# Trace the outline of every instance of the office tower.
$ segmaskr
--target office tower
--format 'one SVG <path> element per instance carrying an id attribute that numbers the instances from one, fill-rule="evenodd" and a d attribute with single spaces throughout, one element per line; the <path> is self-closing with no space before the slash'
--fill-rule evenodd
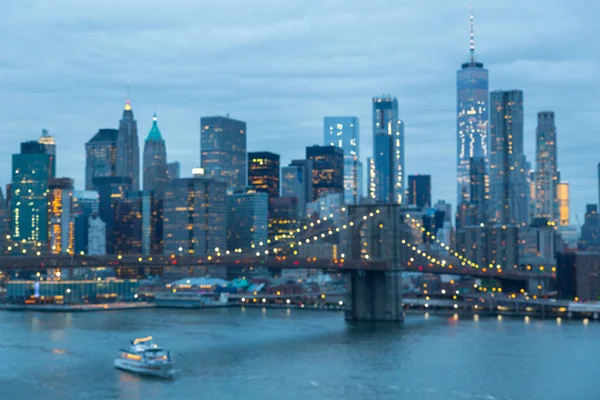
<path id="1" fill-rule="evenodd" d="M 557 198 L 559 210 L 559 226 L 569 226 L 570 218 L 569 195 L 569 184 L 566 182 L 562 182 L 557 185 Z"/>
<path id="2" fill-rule="evenodd" d="M 404 155 L 404 123 L 399 119 L 397 98 L 389 96 L 373 97 L 373 158 L 375 175 L 373 180 L 375 197 L 376 202 L 403 204 L 405 182 Z"/>
<path id="3" fill-rule="evenodd" d="M 600 250 L 600 217 L 598 213 L 598 205 L 594 204 L 587 204 L 584 222 L 581 228 L 581 234 L 578 246 L 579 250 L 592 251 L 596 251 Z"/>
<path id="4" fill-rule="evenodd" d="M 319 197 L 328 193 L 344 193 L 344 188 L 343 184 L 344 180 L 343 171 L 344 166 L 343 151 L 340 147 L 314 145 L 306 148 L 306 159 L 312 161 L 312 194 L 311 201 L 316 201 Z"/>
<path id="5" fill-rule="evenodd" d="M 85 145 L 86 150 L 85 185 L 85 190 L 95 190 L 93 183 L 94 178 L 103 177 L 112 177 L 116 176 L 117 162 L 117 140 L 119 131 L 115 129 L 100 129 Z"/>
<path id="6" fill-rule="evenodd" d="M 226 214 L 227 222 L 227 250 L 234 252 L 236 248 L 245 251 L 250 250 L 253 244 L 257 246 L 261 243 L 266 244 L 268 235 L 269 194 L 265 192 L 258 192 L 252 188 L 248 190 L 241 191 L 227 196 L 227 210 Z"/>
<path id="7" fill-rule="evenodd" d="M 461 65 L 461 69 L 457 70 L 457 208 L 464 204 L 468 209 L 471 200 L 470 185 L 470 169 L 471 158 L 483 158 L 487 172 L 488 166 L 488 99 L 489 95 L 488 72 L 483 63 L 476 61 L 475 57 L 474 34 L 473 26 L 475 18 L 470 14 L 470 52 L 469 61 Z"/>
<path id="8" fill-rule="evenodd" d="M 42 130 L 42 135 L 38 141 L 38 142 L 44 146 L 46 154 L 48 154 L 50 158 L 50 169 L 51 173 L 50 177 L 56 177 L 56 145 L 54 137 L 50 136 L 48 131 L 45 129 Z"/>
<path id="9" fill-rule="evenodd" d="M 270 200 L 270 207 L 268 231 L 268 235 L 271 241 L 284 242 L 295 238 L 295 230 L 298 226 L 299 217 L 298 204 L 299 204 L 298 199 L 294 196 L 282 196 Z"/>
<path id="10" fill-rule="evenodd" d="M 431 175 L 410 175 L 408 178 L 407 205 L 414 205 L 421 208 L 424 207 L 432 207 L 431 198 Z"/>
<path id="11" fill-rule="evenodd" d="M 128 177 L 132 179 L 132 189 L 139 192 L 140 186 L 139 181 L 140 177 L 139 170 L 139 144 L 137 130 L 137 123 L 134 117 L 129 98 L 127 100 L 124 109 L 122 119 L 120 120 L 117 141 L 116 172 L 116 176 L 124 177 Z"/>
<path id="12" fill-rule="evenodd" d="M 299 200 L 297 204 L 298 216 L 301 218 L 305 216 L 306 210 L 306 204 L 312 200 L 312 160 L 293 160 L 289 166 L 282 168 L 282 189 L 281 194 L 285 197 L 295 197 Z"/>
<path id="13" fill-rule="evenodd" d="M 246 123 L 226 117 L 215 116 L 217 117 L 201 117 L 201 167 L 204 169 L 206 177 L 212 177 L 226 182 L 229 190 L 233 191 L 244 190 L 246 186 L 246 163 L 247 159 L 246 148 Z"/>
<path id="14" fill-rule="evenodd" d="M 490 142 L 490 180 L 491 186 L 490 217 L 496 222 L 502 224 L 509 224 L 526 225 L 528 221 L 528 207 L 529 190 L 526 177 L 526 162 L 523 150 L 523 92 L 518 90 L 510 91 L 495 91 L 491 93 Z"/>
<path id="15" fill-rule="evenodd" d="M 94 178 L 93 185 L 96 189 L 99 195 L 99 215 L 101 219 L 106 225 L 105 229 L 106 233 L 106 250 L 108 254 L 115 254 L 114 225 L 115 220 L 114 209 L 114 203 L 126 198 L 127 193 L 132 192 L 132 179 L 129 177 L 102 177 Z"/>
<path id="16" fill-rule="evenodd" d="M 268 193 L 269 199 L 280 196 L 280 155 L 269 152 L 248 152 L 248 186 L 254 189 L 254 190 Z"/>
<path id="17" fill-rule="evenodd" d="M 532 221 L 536 218 L 536 177 L 535 170 L 531 168 L 531 163 L 527 161 L 526 174 L 527 184 L 528 188 L 529 208 L 529 220 Z"/>
<path id="18" fill-rule="evenodd" d="M 144 143 L 143 166 L 143 187 L 145 192 L 153 192 L 157 198 L 162 198 L 168 179 L 166 145 L 157 124 L 157 117 L 154 113 L 152 127 Z"/>
<path id="19" fill-rule="evenodd" d="M 324 117 L 324 135 L 323 146 L 333 146 L 342 148 L 344 152 L 344 200 L 346 204 L 358 204 L 362 196 L 362 187 L 361 183 L 362 173 L 362 163 L 360 162 L 359 121 L 357 117 Z"/>
<path id="20" fill-rule="evenodd" d="M 484 157 L 472 157 L 469 164 L 470 178 L 470 187 L 469 185 L 470 200 L 468 204 L 468 216 L 467 223 L 471 225 L 478 225 L 482 223 L 486 223 L 488 219 L 487 211 L 487 207 L 489 199 L 489 184 L 485 161 Z"/>
<path id="21" fill-rule="evenodd" d="M 99 194 L 95 191 L 80 191 L 74 190 L 72 196 L 72 218 L 74 225 L 74 254 L 81 254 L 82 251 L 85 255 L 89 253 L 89 239 L 88 235 L 89 231 L 89 219 L 92 215 L 96 215 L 99 219 Z"/>
<path id="22" fill-rule="evenodd" d="M 167 174 L 169 182 L 175 179 L 179 179 L 180 177 L 180 162 L 176 161 L 167 164 Z"/>
<path id="23" fill-rule="evenodd" d="M 375 160 L 371 157 L 367 157 L 367 172 L 368 170 L 367 181 L 368 185 L 367 194 L 368 199 L 375 201 L 377 196 L 376 189 L 377 186 L 376 183 Z"/>
<path id="24" fill-rule="evenodd" d="M 558 183 L 556 130 L 554 112 L 538 112 L 537 117 L 536 140 L 536 217 L 541 218 L 545 218 L 552 221 L 558 221 L 558 214 L 557 185 Z"/>
<path id="25" fill-rule="evenodd" d="M 87 250 L 86 254 L 91 256 L 98 255 L 106 255 L 106 225 L 101 219 L 98 213 L 94 213 L 88 217 L 88 231 Z"/>
<path id="26" fill-rule="evenodd" d="M 17 242 L 25 241 L 17 250 L 25 253 L 29 250 L 44 251 L 48 241 L 48 214 L 47 193 L 49 180 L 51 172 L 51 160 L 43 145 L 35 141 L 21 143 L 21 153 L 12 155 L 12 174 L 10 204 L 12 241 Z"/>
<path id="27" fill-rule="evenodd" d="M 190 178 L 184 178 L 175 180 L 169 184 L 165 193 L 164 210 L 164 227 L 163 244 L 164 254 L 193 254 L 197 256 L 205 256 L 214 254 L 225 249 L 227 244 L 226 201 L 226 195 L 228 183 L 197 174 Z"/>
<path id="28" fill-rule="evenodd" d="M 162 250 L 162 218 L 155 218 L 163 213 L 155 209 L 158 205 L 162 206 L 162 201 L 158 200 L 156 196 L 153 192 L 132 191 L 127 193 L 124 198 L 118 198 L 113 201 L 113 211 L 114 215 L 113 228 L 114 252 L 118 254 L 141 254 L 145 255 L 154 254 L 160 254 Z"/>
<path id="29" fill-rule="evenodd" d="M 74 222 L 72 212 L 73 179 L 68 178 L 50 178 L 47 197 L 48 195 L 48 252 L 51 254 L 72 254 L 74 250 Z"/>

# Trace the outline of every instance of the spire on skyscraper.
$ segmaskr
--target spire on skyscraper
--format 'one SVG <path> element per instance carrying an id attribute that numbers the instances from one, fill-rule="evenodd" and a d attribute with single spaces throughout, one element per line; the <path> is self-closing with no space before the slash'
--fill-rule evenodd
<path id="1" fill-rule="evenodd" d="M 128 80 L 127 85 L 127 94 L 126 103 L 124 109 L 125 111 L 129 111 L 131 110 L 130 99 L 129 91 L 130 87 L 130 83 Z"/>
<path id="2" fill-rule="evenodd" d="M 157 116 L 155 111 L 154 113 L 152 127 L 150 131 L 146 140 L 147 141 L 162 141 L 163 139 L 160 131 L 157 125 Z"/>
<path id="3" fill-rule="evenodd" d="M 475 63 L 475 59 L 474 54 L 475 50 L 474 39 L 474 23 L 473 8 L 471 5 L 470 10 L 470 63 L 473 64 Z"/>

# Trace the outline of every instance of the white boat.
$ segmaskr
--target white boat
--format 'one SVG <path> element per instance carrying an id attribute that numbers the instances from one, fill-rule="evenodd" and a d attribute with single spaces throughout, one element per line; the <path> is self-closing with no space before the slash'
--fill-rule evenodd
<path id="1" fill-rule="evenodd" d="M 172 377 L 175 373 L 175 364 L 171 356 L 170 352 L 160 347 L 152 341 L 152 336 L 144 338 L 138 338 L 132 341 L 128 349 L 121 349 L 114 361 L 115 368 L 144 375 L 163 377 Z"/>

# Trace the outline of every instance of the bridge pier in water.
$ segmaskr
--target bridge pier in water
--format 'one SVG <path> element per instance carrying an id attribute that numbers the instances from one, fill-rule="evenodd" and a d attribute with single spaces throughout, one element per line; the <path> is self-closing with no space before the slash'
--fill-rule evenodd
<path id="1" fill-rule="evenodd" d="M 408 237 L 408 230 L 403 221 L 400 206 L 395 204 L 363 205 L 349 206 L 348 217 L 348 222 L 351 226 L 346 241 L 346 255 L 348 259 L 355 260 L 385 261 L 387 267 L 383 270 L 373 270 L 365 269 L 346 272 L 346 307 L 345 318 L 349 321 L 402 321 L 404 317 L 403 308 L 402 271 L 402 263 L 407 256 L 400 245 L 401 240 Z M 373 216 L 366 219 L 361 217 L 365 215 Z"/>

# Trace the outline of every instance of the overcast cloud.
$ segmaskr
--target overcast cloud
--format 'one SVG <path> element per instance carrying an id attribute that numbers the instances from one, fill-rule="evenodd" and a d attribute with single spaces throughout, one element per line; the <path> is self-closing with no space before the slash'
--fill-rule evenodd
<path id="1" fill-rule="evenodd" d="M 0 184 L 10 181 L 11 154 L 18 152 L 21 140 L 37 139 L 44 127 L 57 139 L 58 175 L 74 177 L 78 188 L 84 186 L 85 144 L 99 128 L 117 127 L 126 95 L 126 82 L 131 80 L 131 100 L 142 144 L 150 128 L 152 113 L 156 109 L 170 160 L 180 160 L 183 175 L 199 164 L 199 116 L 229 114 L 248 123 L 248 146 L 251 151 L 265 150 L 280 153 L 284 165 L 293 158 L 303 158 L 306 145 L 322 144 L 323 115 L 355 115 L 361 119 L 361 160 L 372 154 L 371 97 L 387 93 L 398 97 L 401 118 L 406 122 L 406 167 L 409 174 L 431 174 L 434 200 L 443 199 L 455 205 L 456 147 L 456 71 L 468 57 L 468 1 L 340 0 L 139 0 L 135 1 L 27 0 L 4 0 L 0 20 L 0 130 L 3 139 L 0 151 Z M 597 164 L 599 160 L 600 62 L 598 17 L 600 6 L 597 1 L 518 0 L 475 1 L 476 57 L 490 70 L 490 89 L 523 89 L 525 101 L 525 144 L 528 160 L 534 164 L 536 112 L 546 110 L 556 111 L 561 177 L 571 184 L 572 215 L 582 213 L 585 204 L 598 202 Z"/>

